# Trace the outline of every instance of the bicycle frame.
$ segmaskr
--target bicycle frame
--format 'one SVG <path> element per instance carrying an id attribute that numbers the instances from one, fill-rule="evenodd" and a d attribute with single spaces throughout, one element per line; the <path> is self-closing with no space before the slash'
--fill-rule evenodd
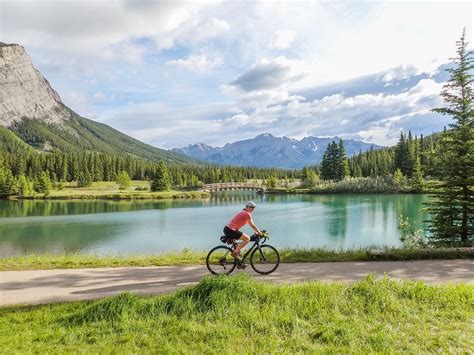
<path id="1" fill-rule="evenodd" d="M 255 248 L 258 248 L 262 257 L 265 259 L 266 259 L 264 255 L 261 251 L 260 244 L 260 238 L 258 238 L 258 239 L 254 241 L 254 243 L 245 253 L 242 257 L 242 262 L 246 259 Z M 235 248 L 239 243 L 238 243 L 233 240 L 232 243 L 233 247 Z M 266 239 L 265 237 L 265 241 L 262 243 L 265 243 Z"/>

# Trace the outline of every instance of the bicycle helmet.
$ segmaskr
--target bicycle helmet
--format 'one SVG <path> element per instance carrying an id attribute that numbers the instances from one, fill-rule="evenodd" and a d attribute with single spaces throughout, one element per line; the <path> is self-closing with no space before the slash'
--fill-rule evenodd
<path id="1" fill-rule="evenodd" d="M 256 203 L 252 201 L 248 201 L 250 202 L 247 202 L 246 207 L 249 208 L 254 208 L 256 207 Z"/>

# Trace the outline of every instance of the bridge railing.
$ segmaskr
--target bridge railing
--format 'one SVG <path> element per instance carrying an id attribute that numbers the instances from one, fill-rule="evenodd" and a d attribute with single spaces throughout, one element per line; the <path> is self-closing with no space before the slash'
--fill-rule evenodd
<path id="1" fill-rule="evenodd" d="M 205 190 L 217 190 L 233 188 L 236 189 L 249 189 L 264 190 L 264 187 L 254 183 L 250 182 L 241 183 L 235 182 L 228 182 L 226 183 L 221 183 L 205 184 L 201 187 Z"/>

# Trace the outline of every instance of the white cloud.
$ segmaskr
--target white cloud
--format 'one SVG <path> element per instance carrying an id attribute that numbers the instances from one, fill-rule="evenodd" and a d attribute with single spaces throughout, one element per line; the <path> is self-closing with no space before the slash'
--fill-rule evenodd
<path id="1" fill-rule="evenodd" d="M 276 31 L 274 36 L 270 45 L 270 48 L 280 49 L 284 49 L 288 48 L 292 44 L 296 37 L 296 33 L 295 31 L 287 30 L 279 30 L 277 31 Z"/>
<path id="2" fill-rule="evenodd" d="M 439 129 L 446 123 L 446 119 L 429 114 L 431 109 L 443 104 L 439 95 L 442 85 L 431 79 L 422 79 L 415 86 L 408 90 L 397 94 L 387 95 L 382 93 L 374 94 L 363 94 L 347 97 L 342 94 L 335 94 L 311 101 L 306 101 L 303 97 L 278 95 L 271 91 L 267 92 L 263 91 L 244 95 L 240 102 L 246 103 L 251 100 L 252 105 L 239 105 L 243 107 L 252 107 L 251 111 L 246 111 L 246 119 L 243 125 L 248 132 L 257 133 L 265 131 L 260 129 L 262 122 L 272 122 L 272 134 L 296 137 L 301 137 L 305 135 L 326 136 L 332 136 L 336 135 L 362 139 L 382 145 L 392 143 L 398 139 L 398 132 L 402 129 L 409 129 L 418 118 L 425 115 L 430 115 L 431 119 L 417 129 L 427 133 L 433 126 L 433 132 Z M 261 100 L 265 104 L 258 104 Z M 267 102 L 274 103 L 267 106 Z M 340 129 L 344 124 L 344 131 Z"/>
<path id="3" fill-rule="evenodd" d="M 385 145 L 394 143 L 398 138 L 400 130 L 412 129 L 414 133 L 429 133 L 439 130 L 446 122 L 446 118 L 431 114 L 429 110 L 443 103 L 439 96 L 440 84 L 431 79 L 423 79 L 410 89 L 393 95 L 379 94 L 363 94 L 347 97 L 342 94 L 329 95 L 317 100 L 309 101 L 302 96 L 290 95 L 284 90 L 267 90 L 244 93 L 235 104 L 229 103 L 220 103 L 210 107 L 201 106 L 189 107 L 184 110 L 156 103 L 131 105 L 126 112 L 122 111 L 108 116 L 120 127 L 136 138 L 166 148 L 182 146 L 199 141 L 212 145 L 222 145 L 228 142 L 254 137 L 258 134 L 267 132 L 280 136 L 300 138 L 310 135 L 317 136 L 341 136 L 345 138 L 360 139 L 370 142 Z M 148 129 L 136 129 L 135 126 L 147 125 Z M 141 122 L 131 120 L 140 116 Z M 123 121 L 123 126 L 118 125 Z"/>
<path id="4" fill-rule="evenodd" d="M 416 67 L 409 65 L 402 65 L 400 66 L 387 71 L 383 77 L 380 79 L 385 82 L 390 82 L 394 80 L 401 80 L 406 79 L 413 75 L 420 73 L 420 69 L 419 71 Z"/>
<path id="5" fill-rule="evenodd" d="M 165 63 L 168 65 L 173 65 L 187 70 L 201 72 L 205 72 L 217 67 L 223 64 L 223 58 L 219 56 L 215 56 L 211 57 L 205 54 L 201 54 L 197 55 L 192 55 L 185 59 L 180 59 L 172 60 Z"/>
<path id="6" fill-rule="evenodd" d="M 94 97 L 95 95 L 91 96 L 81 92 L 73 91 L 64 93 L 62 96 L 62 100 L 67 106 L 71 107 L 75 107 L 75 110 L 81 115 L 85 117 L 92 118 L 92 119 L 97 117 L 97 113 L 95 109 L 92 104 L 94 100 L 95 101 L 100 97 Z"/>
<path id="7" fill-rule="evenodd" d="M 125 55 L 130 54 L 133 60 L 137 59 L 139 49 L 130 45 L 130 40 L 144 37 L 153 39 L 158 48 L 168 48 L 178 41 L 194 40 L 196 34 L 190 28 L 187 32 L 182 30 L 188 21 L 198 18 L 201 10 L 207 5 L 205 1 L 193 2 L 176 1 L 172 2 L 138 1 L 90 1 L 86 0 L 72 1 L 53 0 L 49 1 L 19 0 L 20 1 L 4 0 L 1 4 L 1 25 L 3 40 L 22 44 L 30 48 L 41 47 L 50 51 L 63 52 L 86 57 L 94 57 L 104 59 L 111 59 L 117 55 Z M 203 27 L 199 40 L 207 38 L 218 28 L 225 26 L 222 21 L 215 19 Z M 130 46 L 127 50 L 121 51 L 123 44 Z"/>

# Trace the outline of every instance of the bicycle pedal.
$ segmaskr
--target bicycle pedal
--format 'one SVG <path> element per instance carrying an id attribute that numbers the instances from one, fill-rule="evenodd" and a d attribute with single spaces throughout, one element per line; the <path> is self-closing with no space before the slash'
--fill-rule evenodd
<path id="1" fill-rule="evenodd" d="M 246 264 L 241 262 L 242 263 L 238 263 L 237 266 L 238 269 L 245 269 L 247 265 Z"/>

